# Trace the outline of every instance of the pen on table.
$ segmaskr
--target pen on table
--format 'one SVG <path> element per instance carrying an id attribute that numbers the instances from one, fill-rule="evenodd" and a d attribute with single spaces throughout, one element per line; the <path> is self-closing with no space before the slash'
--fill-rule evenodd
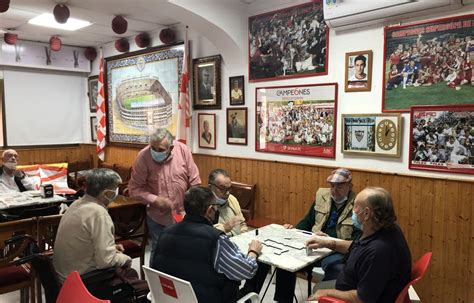
<path id="1" fill-rule="evenodd" d="M 311 232 L 300 230 L 298 230 L 298 231 L 308 235 L 313 235 L 313 233 Z"/>
<path id="2" fill-rule="evenodd" d="M 258 236 L 258 229 L 255 230 L 255 235 Z"/>

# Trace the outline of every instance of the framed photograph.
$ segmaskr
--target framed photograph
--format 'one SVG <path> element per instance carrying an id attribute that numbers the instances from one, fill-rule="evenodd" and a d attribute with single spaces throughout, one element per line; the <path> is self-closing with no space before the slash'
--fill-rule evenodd
<path id="1" fill-rule="evenodd" d="M 243 75 L 241 76 L 229 77 L 229 96 L 230 104 L 231 106 L 236 105 L 244 105 L 245 103 L 245 98 L 244 81 L 244 77 Z"/>
<path id="2" fill-rule="evenodd" d="M 362 51 L 346 53 L 345 66 L 345 92 L 371 91 L 372 73 L 372 50 L 366 50 Z"/>
<path id="3" fill-rule="evenodd" d="M 337 108 L 337 83 L 321 84 L 256 88 L 256 151 L 334 158 L 335 154 Z"/>
<path id="4" fill-rule="evenodd" d="M 155 127 L 166 128 L 173 134 L 177 134 L 177 118 L 178 110 L 180 77 L 183 66 L 184 44 L 179 44 L 151 48 L 107 58 L 105 64 L 105 96 L 107 108 L 107 143 L 113 145 L 142 146 L 148 143 L 150 131 Z"/>
<path id="5" fill-rule="evenodd" d="M 91 117 L 90 116 L 90 120 L 91 136 L 91 141 L 96 142 L 97 140 L 97 117 L 95 116 Z"/>
<path id="6" fill-rule="evenodd" d="M 208 113 L 198 113 L 198 121 L 199 129 L 198 127 L 199 147 L 201 148 L 216 149 L 216 115 Z"/>
<path id="7" fill-rule="evenodd" d="M 203 58 L 193 59 L 193 89 L 194 93 L 193 104 L 193 109 L 221 109 L 221 55 L 217 55 Z"/>
<path id="8" fill-rule="evenodd" d="M 409 169 L 416 169 L 469 174 L 474 174 L 474 104 L 469 105 L 433 106 L 419 106 L 411 107 L 411 114 L 410 158 L 409 165 Z"/>
<path id="9" fill-rule="evenodd" d="M 400 26 L 386 27 L 384 31 L 384 54 L 382 112 L 409 112 L 411 106 L 425 105 L 472 104 L 474 92 L 474 79 L 471 65 L 474 59 L 474 44 L 472 26 L 474 19 L 474 14 L 472 14 Z"/>
<path id="10" fill-rule="evenodd" d="M 402 119 L 400 114 L 342 114 L 342 137 L 341 152 L 346 153 L 380 155 L 391 157 L 400 157 L 402 124 L 401 123 Z"/>
<path id="11" fill-rule="evenodd" d="M 324 20 L 323 13 L 323 0 L 314 0 L 304 4 L 249 17 L 249 59 L 249 81 L 252 82 L 284 79 L 288 78 L 327 75 L 328 71 L 328 63 L 329 29 Z"/>
<path id="12" fill-rule="evenodd" d="M 248 138 L 247 131 L 247 108 L 227 108 L 226 116 L 227 124 L 227 144 L 247 145 L 247 136 Z"/>
<path id="13" fill-rule="evenodd" d="M 93 76 L 88 78 L 88 95 L 90 108 L 90 112 L 96 112 L 97 110 L 97 106 L 98 86 L 98 76 Z"/>

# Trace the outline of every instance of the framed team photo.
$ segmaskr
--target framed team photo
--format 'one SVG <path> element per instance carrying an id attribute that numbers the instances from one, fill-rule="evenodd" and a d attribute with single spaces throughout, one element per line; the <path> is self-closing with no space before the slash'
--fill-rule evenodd
<path id="1" fill-rule="evenodd" d="M 384 55 L 382 107 L 382 112 L 409 112 L 411 106 L 428 105 L 472 104 L 474 99 L 474 79 L 472 75 L 472 63 L 474 59 L 474 49 L 473 30 L 474 14 L 398 26 L 384 27 Z"/>
<path id="2" fill-rule="evenodd" d="M 357 154 L 378 155 L 392 157 L 400 157 L 401 143 L 402 119 L 400 114 L 342 114 L 342 137 L 341 152 L 348 154 L 352 153 Z"/>
<path id="3" fill-rule="evenodd" d="M 198 122 L 199 128 L 198 126 L 199 147 L 201 148 L 216 149 L 216 115 L 207 113 L 198 113 Z"/>
<path id="4" fill-rule="evenodd" d="M 372 73 L 372 50 L 366 50 L 362 51 L 346 53 L 345 64 L 345 92 L 371 91 Z"/>
<path id="5" fill-rule="evenodd" d="M 249 82 L 279 80 L 287 78 L 327 75 L 328 71 L 328 53 L 329 29 L 324 20 L 322 0 L 314 0 L 307 3 L 283 9 L 249 17 L 248 33 L 249 39 Z"/>
<path id="6" fill-rule="evenodd" d="M 244 80 L 244 76 L 242 75 L 242 76 L 229 77 L 229 96 L 230 104 L 231 106 L 236 105 L 244 105 L 245 103 L 245 99 Z"/>
<path id="7" fill-rule="evenodd" d="M 333 158 L 335 157 L 337 105 L 337 83 L 272 87 L 262 87 L 256 88 L 256 151 Z"/>
<path id="8" fill-rule="evenodd" d="M 247 145 L 247 136 L 248 138 L 247 131 L 247 108 L 227 108 L 226 114 L 227 126 L 227 144 Z"/>
<path id="9" fill-rule="evenodd" d="M 221 109 L 221 56 L 219 55 L 209 57 L 193 59 L 193 89 L 194 93 L 193 104 L 193 109 Z"/>
<path id="10" fill-rule="evenodd" d="M 416 106 L 411 108 L 411 114 L 410 158 L 409 165 L 409 169 L 416 169 L 469 174 L 474 174 L 474 105 L 470 105 L 432 106 Z"/>

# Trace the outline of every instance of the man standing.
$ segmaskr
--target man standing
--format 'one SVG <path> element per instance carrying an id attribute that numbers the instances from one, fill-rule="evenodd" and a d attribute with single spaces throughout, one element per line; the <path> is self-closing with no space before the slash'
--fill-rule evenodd
<path id="1" fill-rule="evenodd" d="M 385 189 L 376 187 L 368 187 L 358 194 L 355 201 L 352 217 L 355 225 L 359 225 L 362 230 L 361 240 L 355 240 L 349 248 L 344 267 L 341 273 L 335 282 L 335 289 L 324 289 L 320 289 L 308 300 L 316 300 L 323 296 L 330 296 L 350 302 L 394 302 L 402 289 L 410 281 L 411 273 L 411 255 L 406 241 L 400 228 L 396 223 L 396 217 L 391 196 Z M 347 242 L 343 242 L 339 244 L 333 243 L 329 246 L 345 246 Z M 311 248 L 313 240 L 309 240 L 307 244 Z"/>
<path id="2" fill-rule="evenodd" d="M 218 206 L 215 196 L 209 188 L 199 187 L 194 187 L 186 192 L 184 199 L 184 206 L 187 214 L 182 222 L 165 228 L 159 239 L 153 263 L 152 268 L 191 282 L 199 302 L 218 303 L 237 302 L 240 280 L 251 278 L 257 271 L 257 257 L 261 254 L 262 244 L 254 239 L 249 245 L 247 256 L 243 255 L 236 245 L 221 231 L 211 225 L 219 220 Z"/>
<path id="3" fill-rule="evenodd" d="M 29 190 L 35 190 L 34 185 L 31 179 L 21 170 L 17 170 L 17 166 L 19 158 L 18 153 L 12 149 L 8 149 L 3 152 L 2 156 L 3 166 L 0 167 L 0 192 L 14 191 L 21 192 Z"/>
<path id="4" fill-rule="evenodd" d="M 156 129 L 150 136 L 150 144 L 141 150 L 138 155 L 133 166 L 132 174 L 128 186 L 130 196 L 139 200 L 148 206 L 147 211 L 147 223 L 149 230 L 151 241 L 151 251 L 150 264 L 152 264 L 156 243 L 160 234 L 164 227 L 176 223 L 173 214 L 181 215 L 184 211 L 183 205 L 184 193 L 192 186 L 200 185 L 201 182 L 198 169 L 193 160 L 192 155 L 185 144 L 176 141 L 168 130 L 164 129 Z"/>

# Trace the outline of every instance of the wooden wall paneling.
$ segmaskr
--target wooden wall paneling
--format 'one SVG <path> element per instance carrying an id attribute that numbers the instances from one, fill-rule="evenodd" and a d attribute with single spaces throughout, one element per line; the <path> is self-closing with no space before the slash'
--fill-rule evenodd
<path id="1" fill-rule="evenodd" d="M 443 180 L 436 180 L 434 183 L 434 199 L 432 216 L 433 242 L 431 249 L 433 253 L 429 270 L 428 271 L 429 276 L 433 289 L 431 296 L 431 300 L 434 302 L 441 302 L 445 288 L 444 279 L 445 279 L 444 275 L 445 269 L 443 265 L 446 253 L 447 253 L 446 246 L 444 214 L 444 209 L 448 203 L 445 201 L 444 192 L 446 188 L 447 181 Z M 430 300 L 428 296 L 423 296 L 422 300 Z"/>
<path id="2" fill-rule="evenodd" d="M 474 193 L 472 190 L 473 186 L 467 186 L 466 190 L 461 193 L 459 187 L 458 189 L 459 195 L 458 199 L 457 216 L 457 224 L 459 232 L 458 235 L 459 235 L 458 239 L 459 243 L 460 251 L 457 264 L 460 266 L 460 271 L 468 269 L 469 260 L 471 251 L 469 250 L 470 242 L 474 242 L 471 239 L 471 228 L 468 223 L 473 219 L 471 216 L 472 200 L 470 204 L 468 200 L 472 199 Z M 463 281 L 465 285 L 458 285 L 458 301 L 469 296 L 469 280 L 467 279 Z M 469 276 L 469 272 L 467 272 L 467 276 Z"/>
<path id="3" fill-rule="evenodd" d="M 474 249 L 474 207 L 473 203 L 474 191 L 474 184 L 471 184 L 468 190 L 465 191 L 466 195 L 466 202 L 470 207 L 470 211 L 465 213 L 471 216 L 465 219 L 465 224 L 470 225 L 470 231 L 468 244 L 469 248 L 468 259 L 466 263 L 468 272 L 467 278 L 468 284 L 467 283 L 468 295 L 466 298 L 470 298 L 471 301 L 474 300 L 474 259 L 473 255 Z"/>
<path id="4" fill-rule="evenodd" d="M 445 299 L 452 298 L 452 299 L 456 298 L 457 294 L 456 290 L 458 285 L 462 283 L 455 283 L 456 276 L 463 271 L 458 271 L 456 259 L 460 256 L 457 253 L 457 242 L 458 234 L 456 228 L 456 221 L 455 217 L 457 212 L 455 208 L 457 207 L 457 192 L 458 183 L 450 184 L 452 186 L 447 186 L 446 197 L 444 209 L 444 223 L 446 231 L 445 235 L 446 237 L 446 253 L 444 257 L 443 265 L 446 266 L 446 285 L 445 290 L 443 295 Z M 459 300 L 452 300 L 456 302 Z"/>

